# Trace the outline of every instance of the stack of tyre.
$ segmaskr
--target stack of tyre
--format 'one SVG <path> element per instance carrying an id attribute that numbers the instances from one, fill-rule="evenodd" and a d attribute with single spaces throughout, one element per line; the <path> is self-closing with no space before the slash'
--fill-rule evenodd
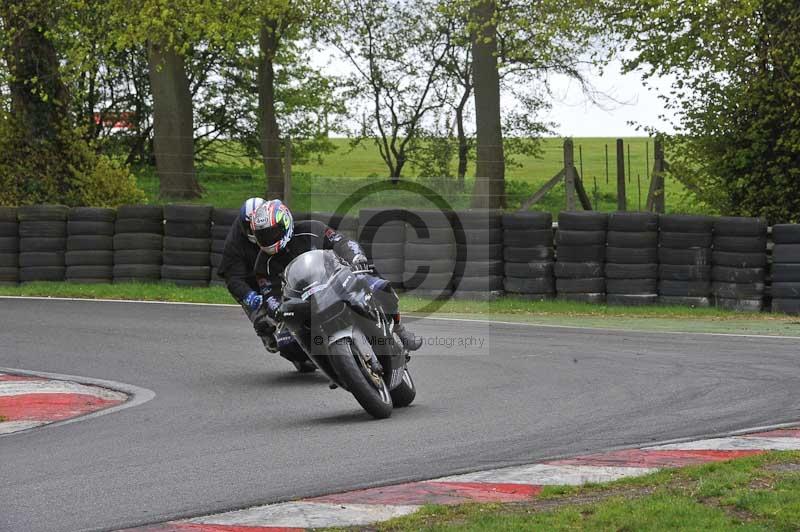
<path id="1" fill-rule="evenodd" d="M 135 282 L 157 282 L 161 277 L 163 234 L 163 208 L 159 205 L 123 205 L 118 208 L 115 224 L 115 233 L 113 239 L 114 258 L 113 279 L 114 283 Z"/>
<path id="2" fill-rule="evenodd" d="M 60 205 L 34 205 L 18 207 L 19 233 L 19 267 L 19 278 L 20 282 L 41 281 L 63 281 L 65 273 L 65 260 L 68 208 Z"/>
<path id="3" fill-rule="evenodd" d="M 316 211 L 307 213 L 307 219 L 319 221 L 335 229 L 340 233 L 350 239 L 355 241 L 358 237 L 358 218 L 353 216 L 343 216 L 328 212 L 320 212 Z"/>
<path id="4" fill-rule="evenodd" d="M 591 303 L 601 303 L 605 301 L 606 284 L 604 274 L 604 265 L 606 254 L 606 235 L 608 220 L 607 214 L 590 211 L 581 211 L 577 212 L 560 212 L 558 219 L 558 229 L 556 235 L 556 262 L 554 268 L 557 295 L 559 299 Z"/>
<path id="5" fill-rule="evenodd" d="M 774 244 L 772 252 L 771 286 L 772 306 L 773 312 L 781 312 L 791 314 L 800 314 L 800 225 L 792 224 L 777 224 L 772 227 L 772 237 Z"/>
<path id="6" fill-rule="evenodd" d="M 67 231 L 67 250 L 65 256 L 66 271 L 64 276 L 67 281 L 79 283 L 111 283 L 113 279 L 113 268 L 114 260 L 113 239 L 116 213 L 115 209 L 84 207 L 71 208 L 68 214 Z"/>
<path id="7" fill-rule="evenodd" d="M 518 212 L 504 215 L 502 220 L 503 228 L 504 291 L 515 296 L 536 300 L 551 299 L 555 294 L 554 267 L 554 239 L 551 214 L 540 212 Z"/>
<path id="8" fill-rule="evenodd" d="M 453 298 L 463 299 L 494 300 L 503 294 L 503 240 L 502 211 L 484 209 L 480 209 L 455 212 L 464 235 L 464 242 L 457 242 Z"/>
<path id="9" fill-rule="evenodd" d="M 404 265 L 404 254 L 406 227 L 405 222 L 400 218 L 401 212 L 397 210 L 381 209 L 361 209 L 359 213 L 358 225 L 359 231 L 359 243 L 377 272 L 381 277 L 391 282 L 395 289 L 402 288 Z"/>
<path id="10" fill-rule="evenodd" d="M 767 225 L 765 221 L 757 218 L 735 217 L 719 217 L 714 219 L 713 225 L 712 280 L 712 290 L 716 306 L 724 309 L 744 311 L 759 311 L 763 309 L 766 276 L 767 254 Z"/>
<path id="11" fill-rule="evenodd" d="M 705 216 L 685 215 L 660 215 L 659 220 L 659 300 L 660 304 L 700 307 L 710 306 L 711 286 L 711 261 L 713 237 L 713 218 Z"/>
<path id="12" fill-rule="evenodd" d="M 655 304 L 658 298 L 658 215 L 644 212 L 618 212 L 609 214 L 608 224 L 605 271 L 606 283 L 606 300 L 608 304 L 613 304 L 633 306 Z"/>
<path id="13" fill-rule="evenodd" d="M 211 243 L 210 263 L 211 267 L 210 285 L 225 286 L 225 280 L 216 273 L 221 261 L 226 238 L 239 213 L 239 209 L 214 209 L 212 214 Z"/>
<path id="14" fill-rule="evenodd" d="M 16 285 L 19 280 L 19 237 L 18 230 L 17 209 L 10 207 L 0 207 L 0 285 Z"/>
<path id="15" fill-rule="evenodd" d="M 165 205 L 164 210 L 165 225 L 164 230 L 165 236 L 163 242 L 163 263 L 161 269 L 161 281 L 183 286 L 207 286 L 210 278 L 211 221 L 212 207 L 199 205 Z"/>
<path id="16" fill-rule="evenodd" d="M 408 294 L 424 297 L 452 296 L 452 287 L 451 283 L 455 266 L 456 243 L 451 222 L 454 213 L 447 211 L 414 211 L 413 215 L 417 220 L 406 227 L 406 240 L 404 252 L 404 263 L 403 286 Z"/>

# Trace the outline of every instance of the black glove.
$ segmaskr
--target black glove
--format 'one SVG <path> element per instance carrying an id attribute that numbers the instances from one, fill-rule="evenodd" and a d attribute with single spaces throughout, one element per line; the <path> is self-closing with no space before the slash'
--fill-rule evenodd
<path id="1" fill-rule="evenodd" d="M 254 315 L 253 326 L 258 336 L 264 337 L 272 334 L 275 329 L 275 322 L 274 317 L 270 316 L 266 308 L 262 306 Z"/>
<path id="2" fill-rule="evenodd" d="M 359 253 L 353 257 L 352 262 L 352 266 L 354 270 L 369 270 L 369 265 L 367 257 L 363 254 Z"/>

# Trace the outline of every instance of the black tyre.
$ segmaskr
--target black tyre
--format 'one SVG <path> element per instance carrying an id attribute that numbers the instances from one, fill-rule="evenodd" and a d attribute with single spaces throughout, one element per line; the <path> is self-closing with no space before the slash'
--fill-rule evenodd
<path id="1" fill-rule="evenodd" d="M 453 285 L 453 290 L 464 291 L 495 291 L 503 289 L 503 277 L 499 275 L 494 275 L 490 276 L 466 276 L 456 280 Z"/>
<path id="2" fill-rule="evenodd" d="M 597 231 L 606 231 L 608 222 L 608 214 L 591 211 L 581 211 L 573 212 L 561 211 L 558 216 L 558 230 Z"/>
<path id="3" fill-rule="evenodd" d="M 162 250 L 163 237 L 161 235 L 144 233 L 126 233 L 124 234 L 118 234 L 113 237 L 113 244 L 114 250 Z"/>
<path id="4" fill-rule="evenodd" d="M 19 265 L 19 258 L 18 254 L 14 253 L 4 253 L 0 252 L 0 268 L 17 268 Z"/>
<path id="5" fill-rule="evenodd" d="M 551 261 L 533 261 L 524 263 L 514 263 L 508 262 L 504 263 L 504 273 L 506 277 L 531 278 L 535 278 L 552 277 L 554 273 L 554 263 Z"/>
<path id="6" fill-rule="evenodd" d="M 404 271 L 409 272 L 426 271 L 431 274 L 443 274 L 445 273 L 452 274 L 455 266 L 455 260 L 453 259 L 412 260 L 405 259 L 404 264 Z"/>
<path id="7" fill-rule="evenodd" d="M 604 268 L 603 263 L 597 262 L 563 262 L 559 261 L 554 264 L 554 275 L 558 278 L 597 278 L 603 276 Z"/>
<path id="8" fill-rule="evenodd" d="M 777 263 L 772 265 L 771 272 L 771 278 L 773 282 L 800 282 L 800 264 Z"/>
<path id="9" fill-rule="evenodd" d="M 688 215 L 661 215 L 659 218 L 659 231 L 683 233 L 711 233 L 713 229 L 713 218 L 708 216 Z"/>
<path id="10" fill-rule="evenodd" d="M 172 204 L 163 206 L 164 219 L 168 221 L 195 223 L 203 225 L 207 225 L 211 220 L 212 207 L 201 205 L 183 205 Z"/>
<path id="11" fill-rule="evenodd" d="M 124 205 L 117 208 L 117 220 L 121 219 L 158 220 L 160 223 L 164 218 L 163 207 L 159 205 Z"/>
<path id="12" fill-rule="evenodd" d="M 518 262 L 516 263 L 534 261 L 552 261 L 554 257 L 554 251 L 552 247 L 540 246 L 542 247 L 527 247 L 523 248 L 513 247 L 505 247 L 503 251 L 504 260 L 508 262 Z"/>
<path id="13" fill-rule="evenodd" d="M 531 230 L 507 229 L 503 231 L 503 242 L 505 246 L 514 247 L 547 246 L 553 246 L 554 240 L 554 235 L 552 229 Z"/>
<path id="14" fill-rule="evenodd" d="M 116 212 L 114 209 L 93 207 L 75 207 L 69 210 L 67 218 L 70 221 L 85 221 L 113 223 L 116 217 Z"/>
<path id="15" fill-rule="evenodd" d="M 19 270 L 17 266 L 11 267 L 4 267 L 0 266 L 0 282 L 7 283 L 11 283 L 16 284 L 19 280 Z"/>
<path id="16" fill-rule="evenodd" d="M 584 246 L 561 246 L 557 248 L 556 253 L 558 262 L 604 262 L 606 258 L 606 245 L 586 245 Z"/>
<path id="17" fill-rule="evenodd" d="M 496 229 L 502 227 L 503 211 L 498 209 L 467 209 L 454 212 L 455 218 L 457 219 L 465 230 L 488 229 Z"/>
<path id="18" fill-rule="evenodd" d="M 229 226 L 233 224 L 239 214 L 239 209 L 222 209 L 214 208 L 212 212 L 212 221 L 215 226 Z"/>
<path id="19" fill-rule="evenodd" d="M 766 235 L 762 236 L 714 236 L 713 245 L 714 250 L 728 252 L 737 252 L 754 253 L 765 252 L 767 248 L 767 240 Z"/>
<path id="20" fill-rule="evenodd" d="M 711 306 L 711 298 L 703 296 L 698 297 L 682 296 L 669 296 L 659 295 L 657 304 L 671 306 L 679 306 L 697 308 L 705 308 Z"/>
<path id="21" fill-rule="evenodd" d="M 711 266 L 704 265 L 700 266 L 690 265 L 675 265 L 661 264 L 659 267 L 659 279 L 663 280 L 682 281 L 706 281 L 711 279 Z"/>
<path id="22" fill-rule="evenodd" d="M 161 266 L 161 278 L 165 280 L 203 281 L 207 282 L 210 277 L 210 266 L 191 266 L 169 265 L 165 264 Z"/>
<path id="23" fill-rule="evenodd" d="M 629 295 L 641 294 L 656 295 L 657 293 L 658 281 L 655 279 L 627 279 L 623 280 L 617 279 L 606 279 L 606 291 L 608 294 Z"/>
<path id="24" fill-rule="evenodd" d="M 743 300 L 750 299 L 755 299 L 763 297 L 765 287 L 764 283 L 738 283 L 712 282 L 712 294 L 719 298 L 739 299 Z"/>
<path id="25" fill-rule="evenodd" d="M 606 302 L 606 293 L 570 293 L 562 292 L 557 294 L 557 299 L 565 301 L 569 301 L 592 304 L 602 304 Z"/>
<path id="26" fill-rule="evenodd" d="M 64 262 L 66 266 L 112 266 L 114 259 L 114 252 L 109 250 L 103 251 L 69 251 L 65 253 Z"/>
<path id="27" fill-rule="evenodd" d="M 604 293 L 606 290 L 605 278 L 599 277 L 597 278 L 571 279 L 556 279 L 556 291 L 558 294 L 565 293 Z"/>
<path id="28" fill-rule="evenodd" d="M 206 239 L 210 239 L 210 224 L 189 222 L 168 221 L 165 224 L 164 229 L 164 233 L 166 236 L 183 238 Z"/>
<path id="29" fill-rule="evenodd" d="M 393 402 L 392 397 L 383 379 L 378 376 L 374 378 L 362 358 L 361 350 L 371 349 L 365 337 L 358 328 L 354 328 L 352 334 L 356 337 L 348 341 L 340 340 L 333 343 L 329 348 L 330 352 L 329 359 L 331 366 L 346 390 L 351 393 L 366 412 L 376 418 L 381 419 L 390 417 L 393 409 Z"/>
<path id="30" fill-rule="evenodd" d="M 231 226 L 227 225 L 214 225 L 211 229 L 211 236 L 212 240 L 220 240 L 224 241 L 227 237 L 230 231 Z"/>
<path id="31" fill-rule="evenodd" d="M 800 299 L 788 298 L 772 298 L 772 312 L 796 315 L 800 314 Z"/>
<path id="32" fill-rule="evenodd" d="M 653 213 L 637 212 L 613 212 L 608 215 L 608 230 L 616 232 L 658 232 L 658 215 Z"/>
<path id="33" fill-rule="evenodd" d="M 771 286 L 771 295 L 773 298 L 784 299 L 800 299 L 800 282 L 773 282 Z"/>
<path id="34" fill-rule="evenodd" d="M 658 291 L 659 295 L 664 296 L 693 297 L 708 297 L 711 293 L 711 285 L 710 281 L 687 281 L 665 280 L 660 280 L 658 284 Z"/>
<path id="35" fill-rule="evenodd" d="M 456 246 L 456 256 L 459 260 L 462 259 L 469 261 L 502 260 L 504 247 L 500 244 L 482 245 L 472 244 L 474 245 L 460 246 Z"/>
<path id="36" fill-rule="evenodd" d="M 94 251 L 113 250 L 113 238 L 109 236 L 85 235 L 67 237 L 66 243 L 66 251 Z"/>
<path id="37" fill-rule="evenodd" d="M 428 228 L 427 233 L 422 233 L 418 234 L 413 231 L 406 232 L 405 236 L 406 242 L 410 243 L 433 244 L 454 244 L 456 241 L 453 231 L 449 228 Z"/>
<path id="38" fill-rule="evenodd" d="M 0 238 L 13 237 L 18 239 L 18 223 L 15 221 L 0 221 Z"/>
<path id="39" fill-rule="evenodd" d="M 655 263 L 645 264 L 627 264 L 605 263 L 605 275 L 607 279 L 656 279 L 658 276 L 658 271 L 659 265 Z"/>
<path id="40" fill-rule="evenodd" d="M 658 262 L 663 264 L 684 265 L 708 265 L 712 263 L 712 251 L 708 248 L 702 248 L 686 249 L 682 250 L 666 248 L 659 248 L 657 254 Z"/>
<path id="41" fill-rule="evenodd" d="M 141 264 L 116 264 L 113 268 L 113 276 L 115 280 L 120 279 L 134 279 L 159 280 L 161 276 L 161 265 Z"/>
<path id="42" fill-rule="evenodd" d="M 443 244 L 439 245 L 435 244 L 407 243 L 404 250 L 404 258 L 412 260 L 431 260 L 447 258 L 455 258 L 455 246 L 451 244 Z"/>
<path id="43" fill-rule="evenodd" d="M 405 270 L 403 277 L 403 284 L 405 288 L 412 290 L 418 289 L 434 291 L 437 290 L 449 289 L 453 277 L 452 273 L 436 273 L 420 274 L 419 276 L 413 271 Z"/>
<path id="44" fill-rule="evenodd" d="M 552 294 L 555 290 L 555 282 L 553 278 L 526 278 L 504 277 L 504 289 L 508 292 L 528 294 Z"/>
<path id="45" fill-rule="evenodd" d="M 34 267 L 21 267 L 19 270 L 19 278 L 20 282 L 47 281 L 63 281 L 66 267 L 62 266 L 36 266 Z"/>
<path id="46" fill-rule="evenodd" d="M 489 260 L 487 261 L 470 261 L 463 263 L 463 268 L 462 272 L 465 277 L 490 276 L 503 276 L 504 273 L 503 262 L 499 260 Z"/>
<path id="47" fill-rule="evenodd" d="M 27 252 L 19 254 L 19 263 L 20 267 L 28 268 L 29 267 L 62 267 L 65 265 L 64 252 Z"/>
<path id="48" fill-rule="evenodd" d="M 756 253 L 741 253 L 714 251 L 712 257 L 712 263 L 716 266 L 724 266 L 744 268 L 762 268 L 766 266 L 767 262 L 767 256 L 766 252 Z"/>
<path id="49" fill-rule="evenodd" d="M 19 248 L 20 252 L 43 252 L 64 251 L 66 247 L 67 239 L 62 237 L 56 238 L 43 237 L 41 238 L 24 238 L 19 240 Z"/>
<path id="50" fill-rule="evenodd" d="M 212 268 L 212 274 L 211 272 L 212 279 L 215 275 L 215 271 L 221 263 L 222 255 L 217 253 L 210 253 L 209 256 L 209 261 Z"/>
<path id="51" fill-rule="evenodd" d="M 17 253 L 19 250 L 19 239 L 16 237 L 0 237 L 0 253 Z"/>
<path id="52" fill-rule="evenodd" d="M 22 221 L 19 225 L 19 236 L 22 238 L 43 238 L 66 237 L 67 233 L 67 224 L 57 221 Z"/>
<path id="53" fill-rule="evenodd" d="M 766 268 L 739 268 L 720 266 L 713 266 L 711 274 L 712 281 L 735 283 L 749 283 L 756 282 L 763 283 L 766 277 Z"/>
<path id="54" fill-rule="evenodd" d="M 800 224 L 775 224 L 772 229 L 772 239 L 777 244 L 800 244 Z"/>
<path id="55" fill-rule="evenodd" d="M 465 232 L 465 243 L 470 246 L 481 245 L 486 246 L 491 245 L 502 244 L 504 243 L 503 236 L 503 231 L 499 229 L 490 229 L 486 230 L 480 229 L 471 229 Z"/>
<path id="56" fill-rule="evenodd" d="M 608 293 L 606 296 L 606 303 L 609 305 L 634 306 L 640 306 L 653 305 L 658 302 L 658 296 L 655 294 L 616 294 Z"/>
<path id="57" fill-rule="evenodd" d="M 762 298 L 746 299 L 735 299 L 716 297 L 715 300 L 715 306 L 722 309 L 740 312 L 761 312 L 764 307 L 764 301 Z"/>
<path id="58" fill-rule="evenodd" d="M 800 244 L 779 244 L 774 247 L 772 255 L 774 263 L 800 263 Z"/>
<path id="59" fill-rule="evenodd" d="M 407 368 L 404 371 L 402 382 L 396 387 L 389 392 L 392 398 L 393 406 L 399 408 L 409 406 L 414 400 L 416 396 L 416 389 L 412 378 Z"/>
<path id="60" fill-rule="evenodd" d="M 767 230 L 767 225 L 764 219 L 743 217 L 715 217 L 713 225 L 715 237 L 718 236 L 744 237 L 751 236 L 766 236 Z"/>
<path id="61" fill-rule="evenodd" d="M 400 273 L 404 271 L 405 267 L 405 263 L 404 259 L 398 259 L 378 258 L 373 261 L 374 266 L 379 274 L 383 274 Z"/>
<path id="62" fill-rule="evenodd" d="M 74 279 L 103 279 L 107 282 L 111 282 L 113 275 L 113 266 L 101 266 L 83 265 L 81 266 L 68 266 L 65 271 L 65 277 L 67 280 Z"/>
<path id="63" fill-rule="evenodd" d="M 325 224 L 334 229 L 340 232 L 349 231 L 357 231 L 358 225 L 358 218 L 350 216 L 341 216 L 331 212 L 310 212 L 306 214 L 308 220 L 315 220 Z"/>
<path id="64" fill-rule="evenodd" d="M 22 206 L 17 208 L 17 218 L 20 222 L 25 221 L 43 221 L 51 223 L 58 220 L 66 221 L 69 208 L 61 205 L 33 205 L 29 206 Z"/>
<path id="65" fill-rule="evenodd" d="M 387 244 L 381 244 L 373 243 L 368 254 L 373 258 L 400 259 L 404 258 L 404 250 L 405 246 L 403 243 Z"/>
<path id="66" fill-rule="evenodd" d="M 223 253 L 225 248 L 225 241 L 223 240 L 212 240 L 211 245 L 210 251 L 214 253 Z"/>
<path id="67" fill-rule="evenodd" d="M 118 219 L 114 225 L 114 230 L 115 234 L 130 233 L 148 233 L 162 235 L 164 227 L 162 220 L 158 219 L 154 220 L 148 219 Z"/>
<path id="68" fill-rule="evenodd" d="M 18 211 L 16 207 L 12 207 L 0 206 L 0 227 L 4 223 L 17 223 L 17 215 Z"/>
<path id="69" fill-rule="evenodd" d="M 95 235 L 112 236 L 114 235 L 115 227 L 114 223 L 110 222 L 96 221 L 69 221 L 67 224 L 67 233 L 69 236 L 82 235 Z"/>
<path id="70" fill-rule="evenodd" d="M 163 264 L 166 265 L 185 266 L 189 267 L 206 266 L 210 266 L 210 252 L 204 252 L 170 251 L 165 249 L 162 256 Z"/>
<path id="71" fill-rule="evenodd" d="M 590 246 L 605 245 L 606 239 L 606 231 L 580 231 L 559 229 L 556 234 L 556 244 L 558 247 L 567 246 Z"/>
<path id="72" fill-rule="evenodd" d="M 162 263 L 162 251 L 158 250 L 119 250 L 114 252 L 114 264 L 117 265 L 137 264 L 144 265 L 156 265 L 160 266 Z"/>
<path id="73" fill-rule="evenodd" d="M 658 232 L 632 232 L 608 231 L 606 238 L 607 246 L 623 248 L 655 248 L 658 244 Z"/>
<path id="74" fill-rule="evenodd" d="M 502 224 L 505 229 L 522 229 L 527 230 L 548 229 L 552 230 L 552 214 L 544 212 L 529 212 L 517 212 L 503 215 L 502 220 Z"/>
<path id="75" fill-rule="evenodd" d="M 657 263 L 659 256 L 659 250 L 653 247 L 643 248 L 615 247 L 606 247 L 606 261 L 611 263 L 620 264 L 644 264 Z"/>
<path id="76" fill-rule="evenodd" d="M 713 242 L 713 238 L 711 233 L 670 232 L 666 231 L 659 232 L 659 244 L 663 247 L 675 249 L 704 248 L 710 248 Z"/>

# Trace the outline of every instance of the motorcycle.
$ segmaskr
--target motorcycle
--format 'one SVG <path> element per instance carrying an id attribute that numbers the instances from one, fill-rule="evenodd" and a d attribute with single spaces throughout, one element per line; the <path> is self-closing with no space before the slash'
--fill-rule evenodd
<path id="1" fill-rule="evenodd" d="M 389 418 L 394 407 L 405 407 L 412 403 L 416 395 L 416 389 L 407 365 L 410 357 L 393 331 L 393 319 L 387 309 L 396 303 L 396 295 L 383 289 L 388 282 L 365 271 L 355 270 L 331 250 L 312 250 L 295 258 L 284 270 L 283 300 L 278 312 L 283 324 L 308 357 L 331 381 L 331 389 L 342 388 L 350 392 L 364 409 L 375 418 Z"/>

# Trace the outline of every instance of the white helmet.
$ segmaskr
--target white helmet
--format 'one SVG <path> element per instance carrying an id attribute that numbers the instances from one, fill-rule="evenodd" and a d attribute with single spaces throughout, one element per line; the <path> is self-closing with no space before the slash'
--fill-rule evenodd
<path id="1" fill-rule="evenodd" d="M 266 203 L 265 199 L 258 197 L 253 197 L 246 200 L 241 207 L 239 216 L 240 222 L 240 228 L 249 241 L 254 244 L 257 244 L 256 239 L 251 227 L 252 214 L 260 207 Z"/>

